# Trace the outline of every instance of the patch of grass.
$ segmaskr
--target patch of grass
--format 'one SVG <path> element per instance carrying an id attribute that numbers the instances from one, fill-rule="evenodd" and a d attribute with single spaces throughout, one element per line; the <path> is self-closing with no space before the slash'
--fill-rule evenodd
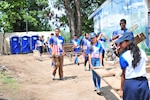
<path id="1" fill-rule="evenodd" d="M 2 88 L 5 89 L 9 88 L 10 89 L 19 89 L 18 85 L 17 84 L 16 80 L 12 79 L 14 78 L 6 77 L 8 76 L 4 73 L 0 73 L 0 82 L 2 85 L 1 89 Z"/>

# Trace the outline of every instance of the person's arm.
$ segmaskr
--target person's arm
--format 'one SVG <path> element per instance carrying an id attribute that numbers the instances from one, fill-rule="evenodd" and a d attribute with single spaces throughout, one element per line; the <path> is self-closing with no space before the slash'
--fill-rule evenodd
<path id="1" fill-rule="evenodd" d="M 127 61 L 123 56 L 122 58 L 122 54 L 119 58 L 121 60 L 119 60 L 122 71 L 121 78 L 120 92 L 119 94 L 122 99 L 123 94 L 123 90 L 125 78 L 125 70 L 128 65 L 129 65 Z"/>
<path id="2" fill-rule="evenodd" d="M 119 33 L 118 35 L 112 36 L 112 40 L 114 40 L 118 38 L 119 37 Z"/>
<path id="3" fill-rule="evenodd" d="M 121 80 L 120 93 L 119 94 L 122 99 L 123 94 L 123 90 L 125 78 L 125 70 L 122 70 L 121 79 Z"/>
<path id="4" fill-rule="evenodd" d="M 52 37 L 49 41 L 50 48 L 52 52 L 52 56 L 54 54 L 53 45 L 53 41 Z"/>
<path id="5" fill-rule="evenodd" d="M 88 54 L 90 66 L 90 69 L 93 69 L 92 61 L 91 54 Z"/>
<path id="6" fill-rule="evenodd" d="M 102 58 L 103 58 L 101 53 L 100 56 L 100 63 L 102 67 Z"/>
<path id="7" fill-rule="evenodd" d="M 64 37 L 63 39 L 62 46 L 62 50 L 64 54 Z"/>
<path id="8" fill-rule="evenodd" d="M 88 46 L 86 52 L 88 55 L 90 65 L 90 69 L 94 68 L 93 67 L 91 59 L 92 59 L 91 56 L 90 46 L 89 48 Z"/>
<path id="9" fill-rule="evenodd" d="M 107 41 L 108 39 L 103 33 L 102 35 Z"/>
<path id="10" fill-rule="evenodd" d="M 102 61 L 103 57 L 102 55 L 103 49 L 101 43 L 100 45 L 99 51 L 100 55 L 100 64 L 102 67 L 102 63 L 103 59 Z"/>

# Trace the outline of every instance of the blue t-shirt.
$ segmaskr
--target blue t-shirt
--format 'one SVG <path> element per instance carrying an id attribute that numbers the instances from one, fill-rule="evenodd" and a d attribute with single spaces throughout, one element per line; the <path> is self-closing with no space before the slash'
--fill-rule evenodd
<path id="1" fill-rule="evenodd" d="M 113 32 L 112 37 L 118 35 L 119 34 L 123 35 L 124 33 L 128 31 L 127 27 L 125 30 L 121 30 L 121 29 Z M 133 32 L 129 32 L 133 35 L 134 38 L 134 36 Z"/>
<path id="2" fill-rule="evenodd" d="M 127 27 L 125 30 L 121 30 L 121 29 L 113 32 L 112 36 L 115 36 L 119 34 L 122 34 L 128 31 Z M 133 35 L 133 32 L 130 33 Z"/>
<path id="3" fill-rule="evenodd" d="M 103 48 L 102 50 L 102 45 L 98 42 L 94 45 L 89 44 L 91 45 L 87 47 L 87 54 L 90 54 L 91 56 L 91 58 L 100 58 L 100 54 L 102 54 Z M 92 47 L 91 48 L 91 46 L 92 46 Z"/>
<path id="4" fill-rule="evenodd" d="M 86 50 L 89 45 L 90 47 L 90 39 L 88 39 L 84 38 L 81 43 L 81 46 L 83 46 L 83 50 Z"/>
<path id="5" fill-rule="evenodd" d="M 74 46 L 76 46 L 74 49 L 74 51 L 78 51 L 80 48 L 80 40 L 78 39 L 73 39 L 72 42 Z"/>
<path id="6" fill-rule="evenodd" d="M 49 42 L 52 46 L 53 44 L 53 49 L 55 53 L 59 55 L 60 54 L 62 54 L 63 50 L 62 46 L 64 43 L 64 38 L 61 36 L 55 37 L 57 36 L 54 36 L 50 38 Z"/>

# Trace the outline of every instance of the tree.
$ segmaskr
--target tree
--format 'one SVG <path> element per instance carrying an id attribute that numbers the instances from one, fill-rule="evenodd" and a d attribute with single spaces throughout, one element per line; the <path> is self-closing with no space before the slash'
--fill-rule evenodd
<path id="1" fill-rule="evenodd" d="M 102 4 L 105 0 L 56 0 L 58 1 L 53 3 L 55 3 L 54 6 L 57 9 L 61 9 L 59 8 L 65 9 L 66 15 L 65 14 L 61 17 L 59 21 L 60 21 L 64 24 L 59 25 L 62 26 L 66 24 L 68 24 L 68 25 L 70 29 L 71 36 L 72 38 L 75 33 L 78 37 L 79 36 L 83 33 L 81 32 L 89 32 L 93 31 L 93 22 L 92 20 L 88 20 L 88 16 Z M 52 17 L 51 15 L 50 17 Z"/>
<path id="2" fill-rule="evenodd" d="M 0 3 L 0 13 L 1 11 L 0 18 L 0 27 L 4 27 L 4 29 L 6 32 L 21 31 L 25 31 L 26 29 L 26 20 L 28 23 L 28 30 L 31 31 L 37 31 L 46 30 L 50 30 L 50 26 L 48 24 L 48 20 L 46 15 L 45 14 L 44 10 L 47 6 L 48 8 L 48 1 L 46 0 L 1 0 Z"/>

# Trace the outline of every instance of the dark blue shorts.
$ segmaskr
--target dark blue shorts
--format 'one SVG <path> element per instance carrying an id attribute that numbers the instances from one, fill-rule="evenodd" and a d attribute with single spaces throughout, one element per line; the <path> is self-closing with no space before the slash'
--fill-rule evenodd
<path id="1" fill-rule="evenodd" d="M 37 49 L 40 53 L 43 53 L 43 47 L 42 46 L 38 46 Z"/>
<path id="2" fill-rule="evenodd" d="M 147 77 L 138 77 L 140 78 L 126 79 L 124 83 L 123 96 L 123 100 L 150 100 L 150 92 L 147 79 L 145 78 Z"/>
<path id="3" fill-rule="evenodd" d="M 80 52 L 80 48 L 75 48 L 74 51 L 75 55 L 76 54 Z"/>

